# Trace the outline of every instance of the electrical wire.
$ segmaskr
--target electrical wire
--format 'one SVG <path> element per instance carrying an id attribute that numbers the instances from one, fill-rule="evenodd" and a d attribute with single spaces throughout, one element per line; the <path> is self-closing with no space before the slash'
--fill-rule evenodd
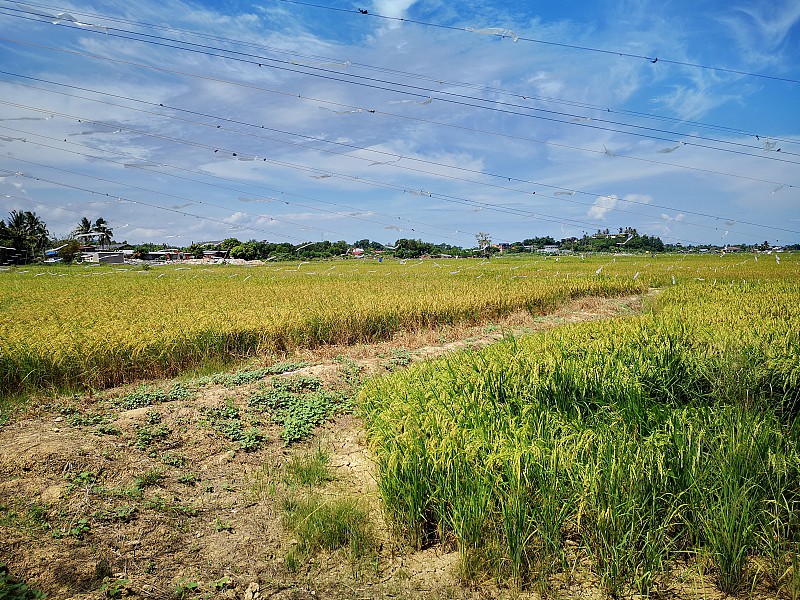
<path id="1" fill-rule="evenodd" d="M 755 154 L 732 148 L 725 148 L 692 141 L 677 140 L 662 135 L 676 136 L 745 148 L 758 148 L 747 144 L 692 134 L 682 134 L 673 131 L 598 118 L 587 118 L 581 115 L 505 102 L 484 99 L 466 95 L 363 76 L 352 76 L 328 69 L 303 64 L 305 70 L 297 68 L 287 61 L 152 35 L 106 27 L 105 35 L 168 48 L 196 53 L 211 57 L 221 58 L 324 79 L 378 90 L 409 94 L 431 99 L 433 93 L 437 102 L 444 102 L 466 107 L 492 111 L 505 114 L 633 136 L 743 155 L 763 159 L 770 159 L 795 164 L 800 162 L 779 158 L 771 154 Z M 594 124 L 589 121 L 636 129 L 641 131 L 630 131 Z M 520 113 L 518 109 L 563 117 L 569 120 L 527 112 Z M 783 155 L 800 156 L 800 154 L 784 151 Z M 491 102 L 489 107 L 474 102 Z M 61 26 L 76 28 L 65 23 Z M 44 47 L 53 50 L 60 50 L 52 47 Z M 385 86 L 398 86 L 400 89 Z M 182 45 L 192 46 L 187 48 Z"/>
<path id="2" fill-rule="evenodd" d="M 459 87 L 534 100 L 565 105 L 608 113 L 620 114 L 687 125 L 753 137 L 765 137 L 785 143 L 790 143 L 794 141 L 759 132 L 754 132 L 732 127 L 630 110 L 593 105 L 589 103 L 535 95 L 523 95 L 516 91 L 484 85 L 430 77 L 422 74 L 376 66 L 349 60 L 345 61 L 323 56 L 304 54 L 295 49 L 289 50 L 268 46 L 262 44 L 174 27 L 88 12 L 73 11 L 76 14 L 91 18 L 137 26 L 153 30 L 158 30 L 178 33 L 204 39 L 281 54 L 285 54 L 318 62 L 346 64 L 347 67 L 354 67 L 401 76 L 402 80 L 417 79 L 452 87 Z M 20 9 L 29 6 L 43 8 L 56 12 L 59 8 L 28 1 L 25 5 L 17 4 Z M 30 11 L 1 7 L 6 10 L 14 10 L 25 13 Z"/>
<path id="3" fill-rule="evenodd" d="M 407 167 L 399 167 L 430 175 L 435 175 L 473 184 L 484 185 L 494 188 L 527 195 L 535 195 L 536 193 L 484 182 L 433 173 Z M 152 133 L 140 129 L 122 128 L 128 131 L 143 135 L 167 140 L 175 143 L 192 145 L 217 152 L 220 147 L 203 143 L 197 143 Z M 385 187 L 390 187 L 407 191 L 406 187 L 398 186 L 360 177 L 356 177 L 340 173 L 334 173 L 326 171 L 328 175 L 363 183 Z M 272 159 L 264 158 L 263 161 L 298 170 L 320 172 L 319 169 Z M 538 182 L 519 179 L 507 176 L 460 168 L 460 170 L 466 170 L 470 172 L 504 179 L 510 181 L 535 185 L 545 185 Z M 105 123 L 62 113 L 56 113 L 70 119 L 111 127 L 120 127 L 116 124 Z M 566 190 L 562 188 L 554 188 L 554 186 L 546 186 L 572 194 L 577 193 L 593 196 L 609 196 L 608 192 L 590 192 L 579 190 Z M 683 210 L 684 213 L 715 219 L 732 220 L 728 217 L 693 211 Z M 624 201 L 633 204 L 639 204 L 667 210 L 675 210 L 672 207 L 656 204 L 633 201 Z M 28 108 L 51 114 L 52 111 L 0 101 L 0 104 L 9 104 L 20 107 Z M 562 201 L 577 204 L 585 207 L 592 205 L 567 198 L 561 198 Z M 614 209 L 619 211 L 642 216 L 651 216 L 642 213 L 621 209 Z M 215 128 L 220 127 L 192 121 L 188 121 L 194 124 Z M 228 149 L 223 151 L 229 155 L 237 155 L 237 150 Z M 747 221 L 748 225 L 759 227 L 770 227 Z M 436 163 L 440 167 L 453 168 L 448 165 Z M 698 223 L 684 222 L 701 227 L 706 227 Z M 495 205 L 486 205 L 481 208 L 488 208 Z M 792 232 L 794 231 L 777 228 L 784 231 Z M 267 139 L 287 143 L 281 140 Z M 22 133 L 26 133 L 19 130 L 13 130 Z M 315 149 L 319 151 L 326 151 L 323 149 Z M 407 160 L 416 160 L 412 157 Z M 368 149 L 357 147 L 362 150 Z M 350 158 L 360 158 L 351 156 Z M 560 192 L 555 192 L 554 196 Z M 404 157 L 395 155 L 399 158 Z"/>
<path id="4" fill-rule="evenodd" d="M 517 36 L 517 40 L 528 42 L 570 49 L 648 61 L 653 65 L 658 62 L 680 66 L 740 75 L 750 77 L 800 84 L 800 80 L 789 78 L 728 68 L 674 60 L 667 58 L 642 55 L 627 52 L 597 48 L 589 46 L 543 40 L 521 36 Z M 315 8 L 341 12 L 406 23 L 456 31 L 469 32 L 467 28 L 433 23 L 401 17 L 394 17 L 368 11 L 364 9 L 351 9 L 327 6 L 296 0 L 281 0 L 281 2 Z M 497 37 L 502 37 L 500 33 Z"/>

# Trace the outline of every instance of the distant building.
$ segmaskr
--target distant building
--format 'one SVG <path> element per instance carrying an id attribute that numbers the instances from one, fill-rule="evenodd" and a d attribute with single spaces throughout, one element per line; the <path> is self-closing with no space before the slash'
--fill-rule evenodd
<path id="1" fill-rule="evenodd" d="M 82 255 L 84 262 L 114 264 L 124 264 L 124 252 L 87 252 Z"/>

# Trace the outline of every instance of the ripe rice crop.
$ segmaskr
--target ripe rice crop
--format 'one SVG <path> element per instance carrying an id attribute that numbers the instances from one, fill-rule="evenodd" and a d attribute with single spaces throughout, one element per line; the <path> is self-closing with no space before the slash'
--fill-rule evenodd
<path id="1" fill-rule="evenodd" d="M 284 265 L 197 267 L 162 266 L 146 270 L 105 266 L 37 267 L 0 271 L 0 393 L 65 386 L 101 388 L 141 378 L 170 376 L 208 361 L 223 360 L 327 344 L 350 344 L 387 339 L 400 330 L 490 319 L 520 310 L 544 315 L 571 298 L 587 296 L 613 296 L 644 292 L 648 286 L 644 279 L 634 280 L 628 275 L 595 277 L 593 265 L 576 257 L 562 262 L 540 258 L 517 261 L 441 260 L 409 261 L 334 261 Z"/>
<path id="2" fill-rule="evenodd" d="M 711 565 L 717 586 L 726 593 L 736 593 L 748 585 L 764 585 L 783 598 L 797 593 L 800 544 L 800 292 L 796 256 L 776 262 L 743 257 L 672 258 L 672 264 L 653 258 L 647 280 L 665 286 L 648 314 L 569 326 L 424 363 L 367 384 L 360 396 L 368 437 L 379 467 L 379 488 L 390 522 L 416 546 L 455 539 L 460 552 L 462 575 L 469 580 L 489 574 L 523 586 L 557 572 L 569 572 L 575 561 L 588 565 L 609 595 L 648 594 L 663 589 L 671 569 L 683 558 Z M 643 270 L 641 258 L 613 264 L 619 274 Z"/>

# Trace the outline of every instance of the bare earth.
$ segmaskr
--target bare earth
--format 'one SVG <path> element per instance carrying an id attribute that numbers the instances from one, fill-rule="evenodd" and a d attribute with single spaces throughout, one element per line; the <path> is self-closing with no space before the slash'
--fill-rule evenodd
<path id="1" fill-rule="evenodd" d="M 139 597 L 144 598 L 208 597 L 221 598 L 440 598 L 539 597 L 544 590 L 514 590 L 489 582 L 465 587 L 457 578 L 458 553 L 441 545 L 416 552 L 393 540 L 383 522 L 372 463 L 359 418 L 348 415 L 319 428 L 311 440 L 285 448 L 275 425 L 261 423 L 270 440 L 256 452 L 244 452 L 204 422 L 202 408 L 224 406 L 228 400 L 246 412 L 246 399 L 257 383 L 228 388 L 216 384 L 200 388 L 197 397 L 119 413 L 109 401 L 132 391 L 136 385 L 77 397 L 45 398 L 0 429 L 0 558 L 15 575 L 47 592 L 51 598 Z M 635 313 L 641 309 L 640 297 L 578 300 L 544 318 L 521 313 L 493 323 L 403 334 L 381 344 L 326 348 L 263 360 L 261 366 L 279 359 L 302 360 L 312 365 L 292 374 L 316 375 L 330 390 L 342 385 L 342 364 L 360 365 L 363 375 L 378 375 L 408 363 L 494 342 L 510 333 L 516 335 L 575 322 Z M 324 485 L 320 493 L 358 497 L 369 506 L 380 548 L 377 558 L 355 566 L 338 552 L 317 554 L 292 573 L 284 561 L 296 541 L 282 523 L 281 499 L 291 492 L 282 475 L 291 457 L 308 454 L 320 446 L 328 452 L 336 480 Z M 552 580 L 546 595 L 588 598 L 603 597 L 585 574 L 582 578 Z M 150 447 L 137 447 L 137 431 L 156 410 L 167 433 Z M 106 419 L 104 435 L 95 423 L 75 425 L 70 419 L 77 409 L 83 415 Z M 169 382 L 149 382 L 167 387 Z"/>

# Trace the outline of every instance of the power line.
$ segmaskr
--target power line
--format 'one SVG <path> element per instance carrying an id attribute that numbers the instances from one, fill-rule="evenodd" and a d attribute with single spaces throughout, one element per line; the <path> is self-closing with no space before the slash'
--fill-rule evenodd
<path id="1" fill-rule="evenodd" d="M 367 110 L 355 106 L 333 101 L 296 94 L 246 83 L 233 81 L 181 71 L 174 70 L 91 54 L 72 50 L 60 49 L 33 43 L 0 37 L 0 40 L 4 39 L 16 43 L 53 50 L 59 52 L 77 55 L 110 62 L 140 67 L 146 69 L 221 83 L 274 94 L 291 98 L 311 101 L 343 108 L 353 109 L 371 114 L 381 114 L 412 121 L 416 121 L 456 129 L 520 140 L 546 144 L 561 148 L 576 149 L 597 154 L 608 154 L 607 149 L 605 152 L 535 139 L 456 125 L 437 121 L 371 109 Z M 649 163 L 668 166 L 712 174 L 723 175 L 767 183 L 781 184 L 777 182 L 695 167 L 614 153 L 614 156 Z M 780 162 L 793 162 L 785 161 L 779 159 Z"/>
<path id="2" fill-rule="evenodd" d="M 761 132 L 754 132 L 728 126 L 713 124 L 630 110 L 593 105 L 589 103 L 535 95 L 525 95 L 515 91 L 485 85 L 455 81 L 432 77 L 416 73 L 376 66 L 349 60 L 344 61 L 315 55 L 304 54 L 295 50 L 289 50 L 268 46 L 262 44 L 205 33 L 201 33 L 176 27 L 138 21 L 89 12 L 71 11 L 75 14 L 157 30 L 168 31 L 210 40 L 281 54 L 285 54 L 330 64 L 338 60 L 340 67 L 356 67 L 389 74 L 398 75 L 403 79 L 417 79 L 448 86 L 461 87 L 550 103 L 558 103 L 580 108 L 595 110 L 603 113 L 620 114 L 705 128 L 758 138 L 765 137 L 785 143 L 793 143 L 792 140 L 781 138 Z M 27 1 L 26 6 L 30 6 L 48 9 L 54 11 L 59 9 L 54 7 Z M 36 14 L 21 9 L 21 4 L 20 9 L 2 8 L 28 14 Z M 299 64 L 293 60 L 290 64 Z"/>
<path id="3" fill-rule="evenodd" d="M 472 170 L 461 167 L 454 167 L 440 163 L 432 163 L 445 168 L 451 168 L 482 175 L 520 183 L 524 183 L 534 185 L 539 185 L 553 189 L 559 190 L 553 196 L 562 192 L 573 194 L 578 193 L 593 196 L 609 196 L 608 192 L 590 192 L 579 190 L 567 190 L 563 188 L 558 188 L 554 186 L 547 186 L 538 182 L 511 177 L 505 175 Z M 531 192 L 489 183 L 446 175 L 438 174 L 411 168 L 406 166 L 398 165 L 397 168 L 400 168 L 423 173 L 470 183 L 474 184 L 483 185 L 516 193 L 535 196 L 536 192 Z M 146 131 L 136 129 L 126 128 L 126 130 L 143 135 L 162 139 L 181 144 L 189 144 L 217 152 L 220 148 L 216 146 L 202 143 L 190 142 L 157 134 L 153 134 Z M 406 187 L 396 186 L 377 181 L 364 178 L 351 176 L 338 173 L 334 175 L 337 177 L 384 187 L 391 187 L 408 191 Z M 318 168 L 304 166 L 273 159 L 263 158 L 264 161 L 294 169 L 307 171 L 320 172 Z M 715 219 L 731 220 L 730 218 L 696 211 L 682 210 L 681 212 L 698 216 Z M 76 120 L 82 120 L 86 122 L 111 127 L 117 127 L 117 124 L 110 124 L 61 113 L 58 113 L 62 116 Z M 624 201 L 633 204 L 639 204 L 667 210 L 675 210 L 674 207 L 656 204 L 632 201 Z M 0 101 L 0 103 L 29 108 L 50 114 L 53 111 L 46 111 L 22 105 Z M 561 198 L 562 201 L 568 202 L 584 206 L 592 206 L 589 204 L 566 198 Z M 220 127 L 189 120 L 189 122 L 201 126 L 215 128 Z M 770 226 L 766 226 L 751 222 L 745 222 L 740 220 L 739 222 L 753 226 L 770 228 Z M 642 213 L 638 213 L 622 209 L 614 209 L 622 212 L 626 212 L 642 216 L 651 216 Z M 348 147 L 368 151 L 368 149 L 348 144 L 344 144 Z M 404 157 L 400 155 L 391 155 L 397 158 L 404 158 L 415 161 L 420 160 L 409 157 Z M 224 152 L 235 155 L 237 152 L 233 149 L 228 149 Z M 146 104 L 156 105 L 155 104 L 129 98 L 125 98 L 132 101 L 143 102 Z M 292 143 L 281 140 L 274 140 L 274 138 L 266 138 L 281 143 Z M 707 227 L 700 224 L 686 222 L 684 223 L 702 227 Z M 351 156 L 348 158 L 354 158 L 362 160 L 369 160 Z M 324 148 L 315 150 L 326 152 Z M 168 107 L 174 110 L 181 110 L 174 107 Z M 288 132 L 282 132 L 291 135 L 298 135 Z M 258 125 L 248 124 L 249 125 L 258 128 Z M 432 161 L 422 161 L 430 164 Z M 248 123 L 236 121 L 239 123 L 246 124 Z M 163 103 L 158 105 L 164 107 Z M 140 109 L 130 109 L 134 111 Z M 780 227 L 775 229 L 782 230 Z M 790 230 L 783 230 L 786 231 L 794 232 Z M 224 121 L 229 119 L 220 119 Z M 788 187 L 792 187 L 790 183 Z M 88 99 L 94 101 L 98 100 Z M 210 115 L 204 115 L 214 117 Z"/>
<path id="4" fill-rule="evenodd" d="M 354 144 L 307 135 L 211 114 L 191 110 L 162 103 L 148 101 L 53 81 L 36 78 L 0 70 L 0 74 L 4 74 L 67 88 L 79 90 L 179 112 L 214 119 L 219 121 L 247 126 L 255 129 L 272 131 L 330 145 L 370 152 L 395 159 L 404 159 L 459 170 L 466 170 L 461 167 L 439 163 L 435 161 L 406 156 L 381 150 L 370 149 Z M 586 148 L 526 137 L 461 126 L 407 115 L 380 112 L 380 114 L 434 125 L 540 144 L 561 148 L 597 154 L 605 154 L 601 150 Z M 788 187 L 796 187 L 792 184 L 762 179 L 736 174 L 620 154 L 615 154 L 616 157 L 711 174 Z M 29 87 L 100 103 L 169 118 L 177 118 L 158 113 L 154 113 L 81 96 L 72 96 L 68 94 L 34 86 Z M 507 175 L 498 175 L 481 171 L 469 171 L 502 179 L 508 179 Z M 528 180 L 516 179 L 516 181 L 549 187 L 556 189 L 564 189 Z M 319 102 L 328 102 L 324 100 L 311 98 L 300 95 L 292 95 L 292 97 Z M 291 145 L 306 146 L 272 138 L 263 138 L 269 140 Z M 330 103 L 340 107 L 355 107 L 338 103 Z M 395 165 L 396 168 L 415 170 L 405 166 Z M 328 153 L 333 153 L 320 147 L 315 150 Z M 44 112 L 49 111 L 27 107 Z M 243 135 L 251 135 L 241 132 L 236 132 Z M 271 93 L 275 90 L 265 89 Z M 591 191 L 592 196 L 598 194 Z M 472 183 L 478 183 L 468 179 Z M 192 123 L 198 122 L 187 120 Z"/>
<path id="5" fill-rule="evenodd" d="M 648 61 L 650 64 L 663 63 L 706 70 L 791 83 L 800 84 L 800 80 L 760 73 L 756 73 L 735 69 L 674 60 L 667 58 L 643 55 L 620 51 L 597 48 L 589 46 L 557 42 L 521 36 L 516 36 L 516 40 L 557 47 Z M 362 9 L 355 9 L 332 7 L 296 0 L 280 0 L 285 3 L 294 4 L 303 6 L 377 18 L 387 20 L 456 31 L 469 32 L 468 28 L 432 23 L 408 18 L 387 16 Z M 499 37 L 503 37 L 503 33 L 495 33 Z"/>
<path id="6" fill-rule="evenodd" d="M 107 35 L 148 44 L 195 53 L 217 58 L 222 58 L 318 78 L 385 91 L 408 94 L 432 99 L 434 93 L 436 101 L 500 113 L 633 136 L 743 155 L 761 159 L 769 159 L 795 164 L 800 163 L 788 159 L 778 158 L 772 154 L 758 154 L 691 141 L 677 140 L 661 136 L 669 135 L 745 148 L 762 149 L 747 144 L 692 134 L 683 134 L 673 131 L 599 118 L 589 118 L 579 115 L 507 102 L 491 101 L 476 97 L 369 77 L 345 74 L 329 69 L 308 65 L 301 65 L 312 72 L 296 68 L 296 63 L 252 54 L 147 34 L 105 27 Z M 590 123 L 591 121 L 635 129 L 640 131 L 630 131 Z M 545 116 L 518 111 L 519 109 L 556 116 Z M 414 90 L 410 92 L 385 86 L 395 86 Z M 485 106 L 473 102 L 491 102 L 493 106 Z M 783 155 L 800 156 L 800 154 L 784 151 Z M 50 50 L 61 51 L 57 48 L 40 46 Z M 86 54 L 91 58 L 105 58 Z M 369 112 L 380 112 L 370 108 Z M 566 117 L 567 121 L 555 117 Z M 783 150 L 778 148 L 776 153 Z M 188 48 L 183 45 L 194 46 Z"/>
<path id="7" fill-rule="evenodd" d="M 337 173 L 335 176 L 340 178 L 349 180 L 360 184 L 373 185 L 384 187 L 391 188 L 408 193 L 414 193 L 418 195 L 442 199 L 446 201 L 472 207 L 476 207 L 480 210 L 486 209 L 491 211 L 517 215 L 519 216 L 536 218 L 545 221 L 564 224 L 569 223 L 575 225 L 597 227 L 599 224 L 574 219 L 572 218 L 559 217 L 535 211 L 514 209 L 506 206 L 489 204 L 459 197 L 450 195 L 433 192 L 426 192 L 411 190 L 393 184 L 352 176 Z M 196 203 L 203 204 L 226 210 L 230 209 L 206 202 L 194 200 L 172 194 L 167 194 L 160 192 L 154 192 L 161 194 Z M 737 221 L 740 223 L 752 226 L 783 231 L 791 233 L 800 233 L 799 232 L 772 227 L 744 221 Z M 271 162 L 297 170 L 298 169 L 306 169 L 302 166 L 282 161 L 269 161 Z M 719 227 L 683 221 L 684 224 L 714 230 L 718 230 Z M 622 212 L 653 218 L 648 215 L 614 207 L 613 211 Z M 213 185 L 208 183 L 167 173 L 164 173 L 169 176 L 175 177 L 206 185 Z M 204 145 L 172 138 L 168 138 L 177 143 L 184 143 L 202 146 Z M 71 151 L 44 144 L 36 144 L 49 148 L 69 152 Z M 588 204 L 567 199 L 565 201 L 584 206 L 592 206 Z M 297 194 L 291 194 L 280 190 L 270 189 L 268 191 L 297 196 Z M 330 211 L 313 207 L 308 207 L 301 204 L 299 206 L 330 213 Z M 260 218 L 265 215 L 250 213 L 246 211 L 238 211 Z M 376 222 L 351 215 L 343 215 L 350 217 L 369 222 Z M 726 218 L 712 215 L 701 215 L 719 220 Z M 219 187 L 233 191 L 244 193 L 239 190 L 233 190 L 224 186 L 220 186 L 214 185 L 215 187 Z M 98 179 L 102 181 L 109 181 L 102 178 L 85 175 L 94 179 Z M 206 174 L 184 169 L 178 169 L 203 175 L 207 175 Z M 119 182 L 112 181 L 110 182 L 120 185 L 129 185 Z M 624 199 L 616 199 L 620 201 L 634 203 Z M 330 229 L 314 228 L 324 231 L 330 231 Z M 128 186 L 137 189 L 146 189 L 135 186 Z M 103 158 L 110 162 L 117 162 L 110 159 Z M 385 223 L 376 223 L 380 225 L 385 225 Z M 272 219 L 281 222 L 281 219 Z M 428 233 L 421 230 L 419 233 Z M 83 146 L 80 143 L 75 145 Z M 207 146 L 208 149 L 214 146 Z M 70 171 L 65 171 L 76 174 L 78 174 Z M 665 220 L 662 216 L 660 220 Z M 416 231 L 413 227 L 411 231 Z M 31 163 L 35 165 L 40 163 Z M 162 165 L 166 167 L 171 165 Z M 510 191 L 519 191 L 513 189 Z M 80 153 L 76 153 L 86 156 Z"/>
<path id="8" fill-rule="evenodd" d="M 307 100 L 329 104 L 337 106 L 348 106 L 346 105 L 330 102 L 326 100 L 322 100 L 292 95 L 294 94 L 285 94 L 284 95 L 301 98 Z M 486 173 L 481 171 L 474 170 L 470 171 L 484 176 L 497 177 L 502 177 L 497 174 Z M 378 114 L 394 116 L 400 118 L 409 118 L 402 115 L 394 115 L 391 113 L 380 111 L 368 111 L 371 112 L 377 112 Z M 442 124 L 431 120 L 421 119 L 417 119 L 411 118 L 417 121 L 440 125 L 447 126 L 447 124 Z M 531 192 L 522 192 L 519 190 L 514 190 L 514 189 L 501 186 L 494 186 L 496 187 L 512 191 L 529 194 Z M 289 168 L 299 168 L 299 165 L 291 165 L 291 163 L 276 163 L 274 164 L 281 164 Z M 311 138 L 311 136 L 303 136 L 300 134 L 282 131 L 280 132 L 290 135 Z M 520 179 L 515 179 L 515 181 L 523 182 L 538 185 L 545 185 L 543 184 L 537 184 L 536 182 L 532 182 Z M 270 90 L 262 88 L 255 88 L 260 89 L 274 93 L 283 94 L 284 93 L 276 90 Z M 183 109 L 173 107 L 168 107 L 161 104 L 159 106 L 173 110 L 179 111 Z M 350 146 L 366 151 L 374 152 L 376 150 L 372 150 L 365 148 L 352 145 Z M 700 214 L 701 216 L 713 218 L 723 218 L 721 217 L 715 217 L 714 215 L 710 215 L 699 213 L 693 213 L 696 214 Z M 331 143 L 330 141 L 318 138 L 312 141 L 317 141 L 321 143 Z M 493 135 L 499 135 L 494 132 L 481 132 L 480 130 L 472 129 L 472 131 L 476 131 L 481 133 L 485 133 Z M 649 205 L 651 206 L 655 206 L 669 210 L 676 210 L 671 207 L 668 207 L 656 205 Z M 665 164 L 669 165 L 671 163 L 665 163 L 658 161 L 646 161 L 648 162 L 652 162 L 656 164 Z M 223 80 L 214 80 L 216 81 L 220 81 L 224 83 L 230 83 L 234 85 L 240 85 L 233 82 L 227 82 Z M 592 151 L 590 152 L 601 153 L 597 150 L 579 149 L 585 151 Z M 744 177 L 742 178 L 749 179 L 755 181 L 767 181 L 763 180 L 759 180 L 755 178 L 750 178 Z M 624 155 L 620 155 L 621 158 L 625 158 L 638 159 L 635 157 L 629 157 Z M 558 189 L 568 191 L 566 188 L 557 188 L 554 186 L 548 186 L 554 189 Z M 97 58 L 104 60 L 115 60 L 102 57 L 92 57 Z M 417 159 L 409 157 L 404 157 L 408 160 L 414 160 L 416 161 L 421 159 Z M 310 74 L 303 71 L 295 70 L 295 72 L 302 73 L 307 75 Z M 326 152 L 330 152 L 329 150 L 321 149 L 317 149 L 315 150 Z M 767 227 L 758 224 L 752 223 L 752 225 L 760 227 Z M 52 50 L 59 51 L 65 51 L 60 49 L 55 48 L 51 48 Z M 136 65 L 146 68 L 152 68 L 146 65 Z M 564 219 L 559 219 L 553 222 L 564 222 Z M 584 194 L 588 194 L 589 192 L 578 191 L 578 193 Z M 281 140 L 274 140 L 283 143 L 291 143 Z M 197 77 L 194 75 L 183 73 L 183 75 Z M 176 71 L 171 71 L 167 70 L 167 72 L 177 73 L 182 74 Z M 443 165 L 449 168 L 456 168 L 449 165 Z M 402 85 L 397 83 L 392 82 L 392 85 Z M 128 99 L 137 102 L 143 102 L 141 101 L 132 99 Z M 337 176 L 347 177 L 349 178 L 351 176 L 339 175 Z M 258 127 L 257 125 L 246 124 L 250 126 Z M 715 174 L 727 175 L 731 174 L 717 173 Z M 372 184 L 377 184 L 380 182 L 369 182 Z M 176 142 L 181 143 L 181 141 L 177 140 L 171 140 Z M 530 140 L 540 143 L 543 143 L 537 140 Z M 341 80 L 345 83 L 352 83 L 347 81 Z M 215 118 L 225 120 L 220 117 L 212 117 Z M 565 198 L 564 201 L 573 202 Z M 90 90 L 94 93 L 100 93 L 93 90 Z M 402 158 L 404 158 L 400 155 L 393 155 Z M 681 167 L 681 165 L 672 165 L 677 167 Z M 486 108 L 477 106 L 474 108 Z M 423 172 L 425 171 L 415 170 L 418 172 Z M 431 194 L 431 198 L 435 196 L 434 194 Z M 221 57 L 224 58 L 230 59 L 230 57 Z M 406 167 L 400 166 L 398 168 L 404 168 Z M 461 179 L 464 181 L 471 181 L 469 180 Z M 129 64 L 137 64 L 135 63 L 126 63 Z M 627 124 L 623 124 L 621 125 L 628 126 Z M 690 211 L 681 211 L 684 212 L 692 212 Z M 236 133 L 242 134 L 240 131 Z M 570 190 L 574 192 L 578 190 Z M 310 68 L 317 68 L 315 67 L 307 67 Z M 567 114 L 565 113 L 558 113 L 561 114 Z M 421 161 L 424 162 L 430 162 L 428 161 Z M 778 183 L 776 182 L 769 182 L 772 183 Z M 203 116 L 209 116 L 208 114 Z M 463 129 L 469 129 L 468 127 Z M 717 147 L 712 149 L 718 149 Z M 791 184 L 787 184 L 791 187 Z M 133 110 L 138 110 L 136 109 L 130 109 Z M 261 128 L 264 129 L 263 125 Z M 53 83 L 52 81 L 48 83 Z M 252 87 L 251 85 L 247 87 Z M 191 112 L 190 110 L 186 112 Z M 166 116 L 165 114 L 161 116 Z M 523 114 L 519 116 L 524 116 Z M 173 116 L 169 118 L 174 118 Z M 356 156 L 352 158 L 357 158 Z M 646 160 L 645 158 L 641 160 Z M 430 164 L 435 164 L 434 162 Z M 507 178 L 510 180 L 512 178 Z M 368 181 L 367 179 L 363 181 Z M 582 204 L 581 202 L 577 204 Z M 637 212 L 633 214 L 638 214 Z M 612 131 L 619 132 L 614 130 Z M 741 221 L 739 222 L 746 223 Z M 238 122 L 241 124 L 242 122 Z M 709 171 L 713 173 L 713 171 Z"/>

